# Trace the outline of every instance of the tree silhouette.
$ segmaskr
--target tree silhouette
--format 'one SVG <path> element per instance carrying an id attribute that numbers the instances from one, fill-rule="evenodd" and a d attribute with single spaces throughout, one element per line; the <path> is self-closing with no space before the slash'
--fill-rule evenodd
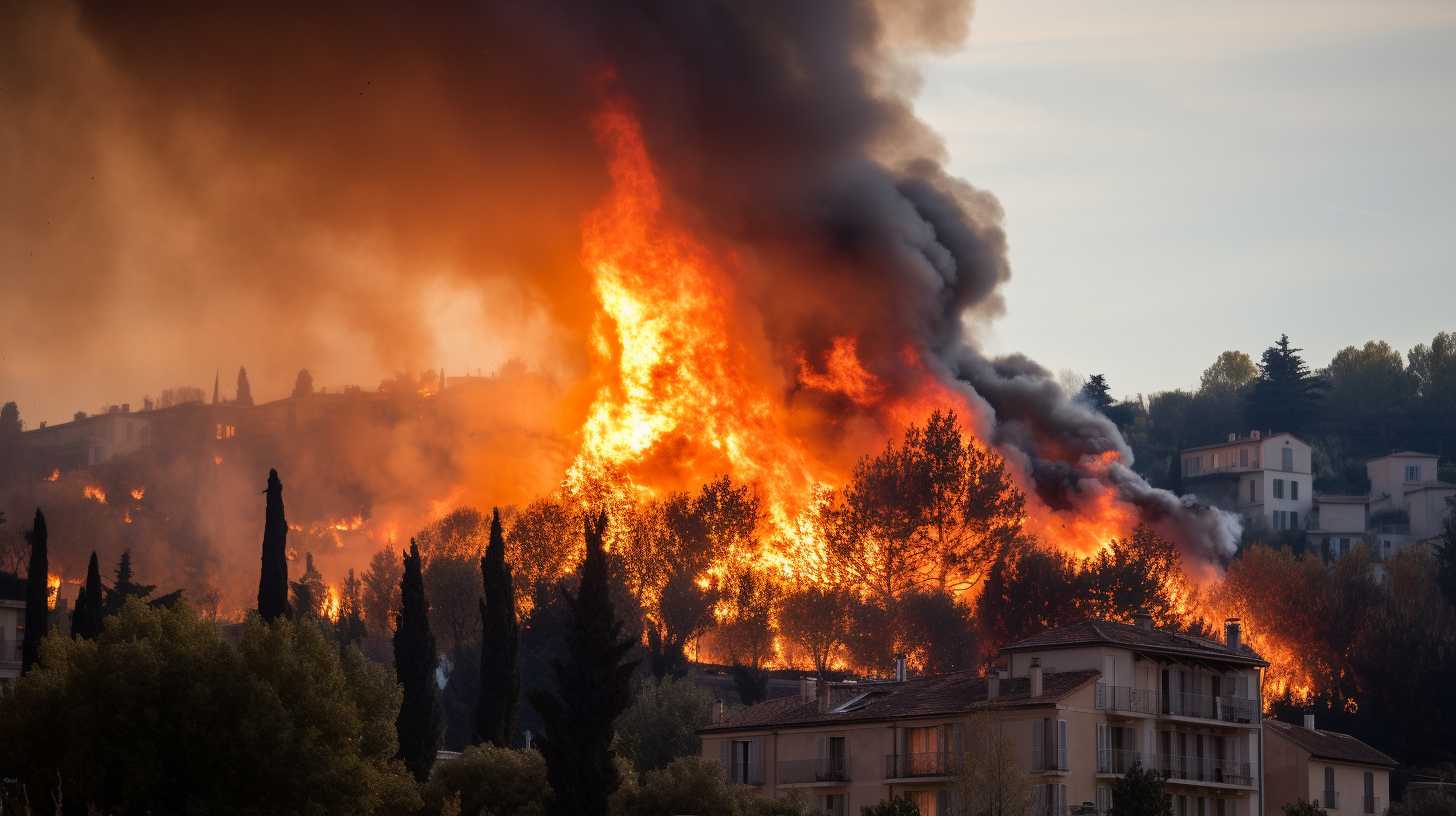
<path id="1" fill-rule="evenodd" d="M 245 367 L 240 367 L 237 378 L 235 402 L 240 405 L 250 406 L 254 404 L 249 381 Z"/>
<path id="2" fill-rule="evenodd" d="M 1321 385 L 1298 353 L 1303 350 L 1292 347 L 1287 335 L 1282 335 L 1278 341 L 1263 352 L 1259 366 L 1260 374 L 1253 387 L 1247 408 L 1250 424 L 1259 429 L 1281 432 L 1302 433 L 1313 423 L 1321 394 Z"/>
<path id="3" fill-rule="evenodd" d="M 480 561 L 484 598 L 480 603 L 482 629 L 479 695 L 476 718 L 476 737 L 499 747 L 508 747 L 511 739 L 520 687 L 518 660 L 519 636 L 511 571 L 505 559 L 505 542 L 498 509 L 492 515 L 489 542 L 485 555 Z"/>
<path id="4" fill-rule="evenodd" d="M 40 642 L 48 631 L 49 617 L 49 600 L 48 535 L 45 519 L 41 510 L 37 507 L 32 529 L 25 534 L 31 549 L 26 585 L 25 630 L 22 648 L 22 673 L 28 673 L 38 659 Z"/>
<path id="5" fill-rule="evenodd" d="M 146 599 L 156 589 L 155 585 L 145 585 L 136 583 L 133 578 L 132 556 L 129 550 L 124 550 L 120 557 L 114 576 L 113 585 L 107 592 L 103 611 L 104 615 L 114 615 L 123 608 L 128 598 Z"/>
<path id="6" fill-rule="evenodd" d="M 306 397 L 312 395 L 314 391 L 314 382 L 311 373 L 306 369 L 301 369 L 297 375 L 294 387 L 291 396 L 294 398 Z"/>
<path id="7" fill-rule="evenodd" d="M 430 628 L 427 599 L 425 593 L 421 560 L 417 543 L 412 538 L 409 552 L 404 557 L 404 572 L 401 581 L 401 609 L 393 641 L 397 680 L 404 690 L 396 727 L 399 743 L 399 755 L 416 779 L 422 783 L 428 779 L 443 732 L 443 712 L 435 677 L 438 661 L 435 640 Z"/>
<path id="8" fill-rule="evenodd" d="M 301 618 L 310 618 L 319 619 L 324 615 L 327 598 L 327 589 L 322 575 L 315 567 L 312 552 L 306 554 L 305 570 L 299 580 L 290 582 L 292 593 L 292 609 Z"/>
<path id="9" fill-rule="evenodd" d="M 602 542 L 607 522 L 605 512 L 585 521 L 586 554 L 579 568 L 580 586 L 575 596 L 565 595 L 568 614 L 563 657 L 551 661 L 556 687 L 554 693 L 538 690 L 529 697 L 546 725 L 538 744 L 547 764 L 548 777 L 554 793 L 549 812 L 555 816 L 594 816 L 608 812 L 608 799 L 620 784 L 611 749 L 615 719 L 630 704 L 630 681 L 637 662 L 625 659 L 634 644 L 622 635 L 623 625 L 612 602 L 607 561 Z"/>
<path id="10" fill-rule="evenodd" d="M 103 589 L 100 575 L 97 555 L 94 550 L 90 556 L 86 581 L 79 594 L 72 616 L 71 636 L 86 639 L 95 639 L 101 632 L 103 627 L 104 609 Z"/>
<path id="11" fill-rule="evenodd" d="M 262 562 L 258 595 L 258 610 L 263 619 L 270 622 L 281 616 L 291 616 L 288 599 L 289 592 L 286 544 L 288 530 L 282 496 L 282 484 L 275 469 L 270 469 L 266 491 L 265 529 L 262 546 Z"/>

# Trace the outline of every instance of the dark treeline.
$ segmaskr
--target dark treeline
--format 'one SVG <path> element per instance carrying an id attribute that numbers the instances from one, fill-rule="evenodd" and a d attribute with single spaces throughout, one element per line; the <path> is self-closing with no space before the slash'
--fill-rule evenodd
<path id="1" fill-rule="evenodd" d="M 1096 406 L 1119 426 L 1135 454 L 1135 468 L 1156 485 L 1178 490 L 1177 450 L 1222 441 L 1229 433 L 1253 430 L 1294 432 L 1312 445 L 1317 490 L 1334 493 L 1360 493 L 1369 488 L 1363 461 L 1396 450 L 1416 450 L 1439 455 L 1447 464 L 1456 458 L 1456 333 L 1440 332 L 1427 344 L 1419 344 L 1405 353 L 1378 339 L 1340 350 L 1324 367 L 1314 367 L 1284 335 L 1254 359 L 1243 351 L 1225 351 L 1202 373 L 1198 389 L 1163 391 L 1118 402 L 1111 397 L 1111 387 L 1101 375 L 1091 377 L 1082 392 L 1083 399 Z M 1445 478 L 1456 479 L 1448 469 Z"/>

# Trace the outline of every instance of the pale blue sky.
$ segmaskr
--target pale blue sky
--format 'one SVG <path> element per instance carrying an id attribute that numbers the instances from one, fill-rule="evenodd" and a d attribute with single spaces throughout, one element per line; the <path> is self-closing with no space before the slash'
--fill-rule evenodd
<path id="1" fill-rule="evenodd" d="M 1456 0 L 1285 0 L 1205 2 L 1178 0 L 979 0 L 970 43 L 961 53 L 923 60 L 924 85 L 916 107 L 944 136 L 954 173 L 997 195 L 1005 208 L 1013 271 L 1006 314 L 983 339 L 994 352 L 1022 351 L 1055 370 L 1106 373 L 1117 395 L 1196 386 L 1199 373 L 1226 347 L 1257 353 L 1285 330 L 1317 368 L 1343 346 L 1383 338 L 1403 351 L 1441 330 L 1456 330 Z"/>

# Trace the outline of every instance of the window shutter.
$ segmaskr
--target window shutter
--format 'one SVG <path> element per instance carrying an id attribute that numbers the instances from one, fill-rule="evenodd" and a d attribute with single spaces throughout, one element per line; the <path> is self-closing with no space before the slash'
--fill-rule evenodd
<path id="1" fill-rule="evenodd" d="M 1111 791 L 1109 786 L 1099 784 L 1096 788 L 1096 807 L 1099 814 L 1107 814 L 1111 807 Z"/>
<path id="2" fill-rule="evenodd" d="M 1065 816 L 1066 812 L 1066 794 L 1067 786 L 1064 784 L 1059 784 L 1055 786 L 1055 794 L 1054 813 L 1058 816 Z"/>
<path id="3" fill-rule="evenodd" d="M 1048 803 L 1047 790 L 1049 786 L 1044 784 L 1033 784 L 1032 813 L 1038 816 L 1045 816 L 1048 809 Z"/>
<path id="4" fill-rule="evenodd" d="M 1067 769 L 1067 728 L 1068 724 L 1066 720 L 1057 720 L 1057 745 L 1056 760 L 1058 769 Z"/>
<path id="5" fill-rule="evenodd" d="M 763 759 L 762 755 L 763 741 L 762 737 L 754 737 L 749 741 L 748 752 L 748 768 L 746 776 L 748 784 L 759 784 L 762 780 L 762 765 Z"/>
<path id="6" fill-rule="evenodd" d="M 733 741 L 730 739 L 724 739 L 720 745 L 720 761 L 726 780 L 730 783 L 737 781 L 734 777 L 732 765 L 732 751 Z"/>
<path id="7" fill-rule="evenodd" d="M 1032 771 L 1043 771 L 1045 767 L 1045 749 L 1043 743 L 1045 732 L 1045 720 L 1038 719 L 1031 722 L 1032 730 Z"/>
<path id="8" fill-rule="evenodd" d="M 1096 732 L 1097 748 L 1097 771 L 1102 772 L 1111 772 L 1113 763 L 1110 753 L 1110 742 L 1107 723 L 1098 723 Z"/>

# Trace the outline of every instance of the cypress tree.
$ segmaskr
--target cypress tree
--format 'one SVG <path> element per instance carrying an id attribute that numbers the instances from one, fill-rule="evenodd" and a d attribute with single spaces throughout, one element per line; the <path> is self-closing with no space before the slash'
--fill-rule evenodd
<path id="1" fill-rule="evenodd" d="M 496 509 L 492 518 L 489 543 L 481 564 L 484 598 L 480 605 L 482 628 L 480 686 L 476 717 L 476 738 L 500 747 L 509 747 L 520 688 L 518 661 L 518 627 L 514 603 L 514 592 L 511 570 L 505 559 L 505 545 L 499 513 Z"/>
<path id="2" fill-rule="evenodd" d="M 22 648 L 22 673 L 28 673 L 37 661 L 40 643 L 48 630 L 49 619 L 48 552 L 48 536 L 45 519 L 41 510 L 37 508 L 32 529 L 25 534 L 31 549 L 26 584 L 25 630 Z"/>
<path id="3" fill-rule="evenodd" d="M 546 761 L 548 778 L 554 793 L 549 810 L 555 816 L 595 816 L 608 812 L 608 800 L 620 783 L 611 750 L 615 719 L 631 702 L 630 683 L 636 662 L 625 659 L 634 644 L 622 635 L 623 627 L 610 597 L 608 565 L 602 543 L 607 520 L 603 512 L 595 521 L 585 520 L 586 555 L 579 569 L 580 585 L 575 597 L 567 594 L 568 615 L 563 658 L 551 661 L 556 688 L 554 693 L 537 690 L 529 698 L 543 719 L 544 732 L 537 744 Z"/>
<path id="4" fill-rule="evenodd" d="M 258 594 L 258 611 L 264 620 L 270 622 L 281 616 L 291 616 L 288 599 L 289 587 L 287 573 L 286 541 L 288 530 L 282 497 L 282 484 L 275 469 L 270 469 L 266 491 L 265 528 L 262 547 L 260 584 Z"/>
<path id="5" fill-rule="evenodd" d="M 72 618 L 71 635 L 85 639 L 93 639 L 100 634 L 103 626 L 104 609 L 103 592 L 97 555 L 93 550 L 90 557 L 86 581 L 79 594 Z"/>
<path id="6" fill-rule="evenodd" d="M 428 621 L 428 604 L 423 583 L 421 559 L 416 542 L 412 538 L 409 552 L 404 558 L 404 572 L 401 582 L 401 609 L 393 641 L 397 679 L 403 689 L 403 698 L 397 720 L 399 755 L 419 782 L 427 781 L 443 732 L 443 712 L 435 677 L 438 659 L 435 641 Z"/>
<path id="7" fill-rule="evenodd" d="M 142 585 L 133 581 L 133 569 L 131 565 L 131 555 L 129 550 L 124 550 L 119 559 L 112 588 L 105 594 L 105 601 L 102 607 L 102 617 L 116 614 L 123 608 L 128 598 L 146 599 L 156 589 L 155 585 Z"/>

